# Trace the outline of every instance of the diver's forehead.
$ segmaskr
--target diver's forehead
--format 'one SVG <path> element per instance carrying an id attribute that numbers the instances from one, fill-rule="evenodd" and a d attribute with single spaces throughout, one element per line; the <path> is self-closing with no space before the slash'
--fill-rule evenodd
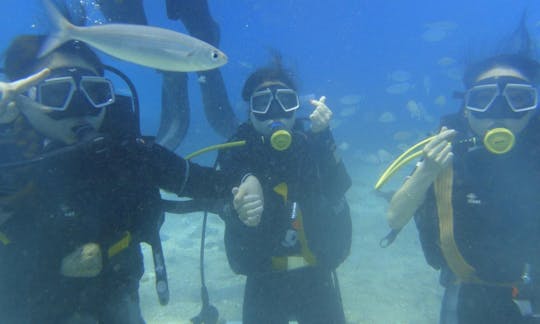
<path id="1" fill-rule="evenodd" d="M 273 81 L 266 81 L 256 87 L 255 91 L 259 90 L 263 88 L 274 86 L 281 86 L 289 89 L 290 87 L 284 83 L 280 81 L 275 80 Z"/>
<path id="2" fill-rule="evenodd" d="M 482 73 L 476 78 L 476 82 L 491 78 L 504 77 L 513 77 L 524 80 L 525 81 L 529 81 L 521 72 L 514 68 L 510 67 L 499 66 L 490 69 Z"/>
<path id="3" fill-rule="evenodd" d="M 63 68 L 75 67 L 79 68 L 83 68 L 92 71 L 97 75 L 99 74 L 93 66 L 78 56 L 74 55 L 67 55 L 53 52 L 53 53 L 38 61 L 34 68 L 34 72 L 40 71 L 44 68 L 48 68 L 52 70 Z"/>

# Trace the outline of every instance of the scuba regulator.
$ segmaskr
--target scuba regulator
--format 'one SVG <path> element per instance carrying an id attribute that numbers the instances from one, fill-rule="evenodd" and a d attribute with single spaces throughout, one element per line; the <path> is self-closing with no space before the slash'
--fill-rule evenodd
<path id="1" fill-rule="evenodd" d="M 510 151 L 513 147 L 515 143 L 515 135 L 509 130 L 505 128 L 494 128 L 487 131 L 483 138 L 483 143 L 486 149 L 490 152 L 496 154 L 504 154 Z"/>
<path id="2" fill-rule="evenodd" d="M 488 130 L 484 135 L 481 142 L 486 149 L 490 152 L 494 154 L 503 154 L 507 153 L 514 147 L 515 143 L 515 135 L 510 130 L 506 128 L 499 127 Z M 473 137 L 457 141 L 458 142 L 453 143 L 454 145 L 459 144 L 467 144 L 473 147 L 478 145 L 479 137 Z"/>
<path id="3" fill-rule="evenodd" d="M 278 151 L 282 151 L 287 150 L 290 146 L 292 142 L 292 136 L 289 131 L 285 128 L 284 124 L 280 122 L 274 122 L 269 126 L 272 130 L 270 137 L 270 143 L 273 148 Z"/>

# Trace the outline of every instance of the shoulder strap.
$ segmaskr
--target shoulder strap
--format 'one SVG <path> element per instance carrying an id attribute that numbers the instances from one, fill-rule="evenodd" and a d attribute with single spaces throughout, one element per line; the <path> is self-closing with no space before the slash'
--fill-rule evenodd
<path id="1" fill-rule="evenodd" d="M 451 166 L 441 172 L 434 184 L 434 187 L 437 205 L 437 209 L 439 221 L 439 227 L 441 250 L 448 266 L 460 281 L 467 283 L 472 283 L 493 286 L 512 286 L 516 283 L 503 282 L 505 283 L 496 283 L 484 281 L 477 276 L 475 268 L 468 263 L 460 252 L 454 237 L 453 209 L 452 200 L 453 178 L 453 167 Z"/>

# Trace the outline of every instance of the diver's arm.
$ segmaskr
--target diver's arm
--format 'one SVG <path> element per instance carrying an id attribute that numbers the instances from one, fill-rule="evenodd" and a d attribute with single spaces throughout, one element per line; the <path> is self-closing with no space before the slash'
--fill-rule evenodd
<path id="1" fill-rule="evenodd" d="M 311 100 L 310 103 L 316 108 L 309 116 L 311 123 L 311 149 L 319 167 L 321 179 L 323 186 L 324 193 L 332 200 L 339 201 L 341 198 L 350 187 L 352 182 L 343 162 L 337 151 L 337 148 L 329 126 L 333 113 L 326 104 L 326 97 L 322 96 L 319 100 Z"/>
<path id="2" fill-rule="evenodd" d="M 197 198 L 218 199 L 230 196 L 230 189 L 233 186 L 227 182 L 227 178 L 220 172 L 208 167 L 204 167 L 180 157 L 173 152 L 154 142 L 141 139 L 137 139 L 128 143 L 122 145 L 122 150 L 114 153 L 121 155 L 121 158 L 128 158 L 134 163 L 142 165 L 145 171 L 145 175 L 157 186 L 162 189 L 184 197 Z M 236 180 L 239 184 L 240 179 Z"/>
<path id="3" fill-rule="evenodd" d="M 452 147 L 450 140 L 455 134 L 454 130 L 450 130 L 443 127 L 438 135 L 424 147 L 423 152 L 424 159 L 418 166 L 414 172 L 394 195 L 391 200 L 389 209 L 387 215 L 387 220 L 390 227 L 397 231 L 407 224 L 424 200 L 428 189 L 442 170 L 451 165 L 453 158 Z"/>
<path id="4" fill-rule="evenodd" d="M 310 135 L 311 146 L 310 150 L 319 170 L 319 174 L 321 182 L 323 185 L 322 189 L 324 194 L 329 198 L 333 200 L 339 200 L 352 185 L 352 181 L 343 161 L 338 151 L 332 134 L 328 128 L 323 131 L 316 133 Z"/>
<path id="5" fill-rule="evenodd" d="M 212 168 L 199 165 L 183 158 L 155 143 L 146 143 L 139 141 L 136 145 L 135 163 L 143 163 L 146 167 L 148 176 L 161 188 L 184 197 L 214 199 L 227 198 L 232 193 L 234 200 L 234 207 L 240 215 L 243 222 L 250 226 L 258 225 L 263 209 L 263 199 L 262 188 L 257 178 L 251 174 L 247 174 L 243 177 L 234 178 Z"/>
<path id="6" fill-rule="evenodd" d="M 425 172 L 423 167 L 423 163 L 421 161 L 420 164 L 415 171 L 405 182 L 397 192 L 393 196 L 390 202 L 390 206 L 387 215 L 387 219 L 389 226 L 393 229 L 398 230 L 405 226 L 407 223 L 413 216 L 424 200 L 428 189 L 435 179 L 435 177 Z"/>

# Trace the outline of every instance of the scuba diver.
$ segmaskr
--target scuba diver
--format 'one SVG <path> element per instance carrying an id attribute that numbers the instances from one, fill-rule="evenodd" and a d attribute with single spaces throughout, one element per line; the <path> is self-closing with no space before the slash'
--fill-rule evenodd
<path id="1" fill-rule="evenodd" d="M 392 198 L 388 212 L 388 222 L 395 235 L 414 215 L 427 264 L 440 271 L 440 282 L 445 289 L 440 315 L 440 323 L 540 323 L 540 221 L 538 192 L 540 181 L 540 122 L 538 111 L 538 86 L 540 82 L 540 64 L 532 55 L 530 39 L 523 22 L 514 35 L 522 40 L 518 49 L 507 50 L 467 65 L 463 79 L 466 90 L 462 97 L 462 105 L 459 112 L 442 118 L 440 132 L 431 138 L 419 153 L 423 159 Z"/>
<path id="2" fill-rule="evenodd" d="M 157 142 L 171 150 L 175 150 L 180 145 L 186 134 L 189 126 L 190 112 L 187 79 L 187 73 L 169 72 L 163 71 L 163 76 L 160 126 L 157 135 Z M 197 72 L 201 91 L 205 115 L 212 128 L 220 135 L 227 139 L 232 135 L 238 124 L 228 97 L 224 81 L 219 69 Z M 206 0 L 166 0 L 167 17 L 172 20 L 179 20 L 183 23 L 189 34 L 214 46 L 219 48 L 220 34 L 219 25 L 213 20 Z M 98 0 L 99 7 L 106 18 L 112 22 L 148 25 L 142 0 Z"/>
<path id="3" fill-rule="evenodd" d="M 144 323 L 139 306 L 139 281 L 144 271 L 140 242 L 149 242 L 153 251 L 156 275 L 156 287 L 161 303 L 168 301 L 168 290 L 159 234 L 164 214 L 159 189 L 194 198 L 227 199 L 233 190 L 239 213 L 243 217 L 254 217 L 263 210 L 261 197 L 255 206 L 245 197 L 259 197 L 263 190 L 254 175 L 245 175 L 233 181 L 232 177 L 185 160 L 140 134 L 134 98 L 116 94 L 112 82 L 104 76 L 104 67 L 95 53 L 85 43 L 70 41 L 43 57 L 37 57 L 46 37 L 37 35 L 18 36 L 6 50 L 4 72 L 10 83 L 0 82 L 0 212 L 0 317 L 2 323 L 111 323 Z M 239 187 L 233 186 L 245 178 Z"/>
<path id="4" fill-rule="evenodd" d="M 244 84 L 242 96 L 249 106 L 249 121 L 241 125 L 231 141 L 244 140 L 246 144 L 221 151 L 218 157 L 219 168 L 234 178 L 247 174 L 253 174 L 259 179 L 263 188 L 265 210 L 260 216 L 245 218 L 234 211 L 239 210 L 236 199 L 224 211 L 221 216 L 225 222 L 225 244 L 228 261 L 234 272 L 247 276 L 243 304 L 243 323 L 288 323 L 289 319 L 294 319 L 301 323 L 345 323 L 344 314 L 335 270 L 349 255 L 352 231 L 349 208 L 344 195 L 352 183 L 342 161 L 337 157 L 335 144 L 329 126 L 332 113 L 325 103 L 325 97 L 311 102 L 317 109 L 310 115 L 311 125 L 296 117 L 300 105 L 295 83 L 289 71 L 284 68 L 279 57 L 275 57 L 274 63 L 253 72 Z M 260 198 L 250 197 L 250 203 L 257 205 Z"/>

